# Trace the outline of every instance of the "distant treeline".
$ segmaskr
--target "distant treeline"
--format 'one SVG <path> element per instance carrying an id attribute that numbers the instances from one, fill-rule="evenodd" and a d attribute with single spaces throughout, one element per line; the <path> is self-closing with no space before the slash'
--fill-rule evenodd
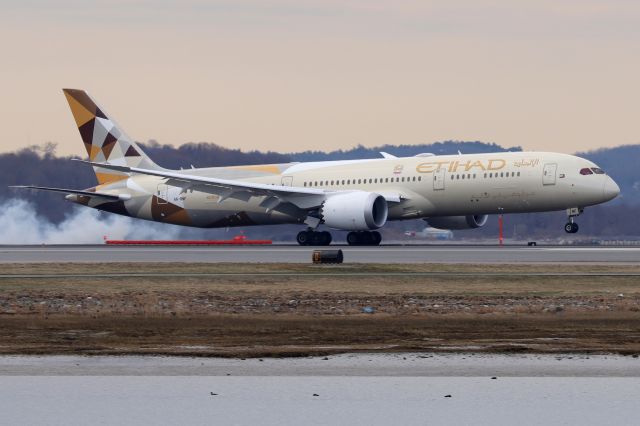
<path id="1" fill-rule="evenodd" d="M 248 164 L 283 163 L 294 161 L 317 161 L 362 158 L 378 158 L 381 150 L 400 157 L 424 153 L 444 154 L 493 152 L 500 151 L 520 151 L 520 147 L 506 149 L 498 145 L 479 142 L 450 141 L 419 145 L 388 145 L 372 148 L 359 146 L 350 150 L 329 152 L 309 151 L 294 153 L 283 153 L 254 151 L 245 152 L 235 149 L 229 149 L 210 143 L 191 143 L 176 147 L 151 141 L 141 145 L 151 158 L 163 167 L 174 169 L 196 167 L 209 167 Z M 95 186 L 95 176 L 89 166 L 71 161 L 71 157 L 58 157 L 55 152 L 55 143 L 42 146 L 34 146 L 12 153 L 0 154 L 0 200 L 5 201 L 11 198 L 27 198 L 33 202 L 39 215 L 54 223 L 59 223 L 70 213 L 73 205 L 65 201 L 61 195 L 40 192 L 29 194 L 8 189 L 8 185 L 31 184 L 80 189 Z M 640 153 L 640 145 L 630 145 L 613 148 L 606 148 L 577 154 L 594 161 L 611 175 L 621 187 L 622 197 L 608 204 L 587 209 L 586 214 L 579 219 L 582 233 L 595 236 L 609 237 L 640 236 L 640 222 L 637 218 L 640 206 L 640 179 L 636 170 Z M 523 238 L 539 236 L 562 236 L 563 212 L 541 214 L 510 215 L 507 219 L 506 236 L 515 235 Z M 388 232 L 400 232 L 404 230 L 419 230 L 425 226 L 423 221 L 408 221 L 391 225 Z M 463 236 L 493 235 L 496 231 L 495 221 L 491 221 L 486 229 L 456 233 Z M 267 227 L 262 231 L 247 228 L 248 232 L 267 235 L 273 227 Z"/>

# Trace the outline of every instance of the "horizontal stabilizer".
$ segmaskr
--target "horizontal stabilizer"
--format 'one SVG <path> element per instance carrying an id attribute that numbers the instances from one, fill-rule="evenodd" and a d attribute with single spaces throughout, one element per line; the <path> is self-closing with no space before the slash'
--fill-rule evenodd
<path id="1" fill-rule="evenodd" d="M 18 186 L 10 186 L 10 188 L 25 189 L 40 190 L 63 193 L 68 194 L 72 194 L 93 197 L 99 197 L 107 199 L 116 200 L 127 200 L 131 198 L 131 195 L 127 194 L 112 194 L 79 190 L 45 187 L 26 185 L 22 185 Z"/>

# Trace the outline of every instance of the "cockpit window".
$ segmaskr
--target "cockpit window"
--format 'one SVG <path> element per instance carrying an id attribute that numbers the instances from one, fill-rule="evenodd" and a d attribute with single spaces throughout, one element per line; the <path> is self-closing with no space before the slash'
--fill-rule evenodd
<path id="1" fill-rule="evenodd" d="M 580 170 L 580 174 L 583 175 L 589 175 L 593 174 L 592 170 L 589 168 L 583 168 Z"/>
<path id="2" fill-rule="evenodd" d="M 605 173 L 602 169 L 595 167 L 590 169 L 596 174 L 605 174 Z"/>

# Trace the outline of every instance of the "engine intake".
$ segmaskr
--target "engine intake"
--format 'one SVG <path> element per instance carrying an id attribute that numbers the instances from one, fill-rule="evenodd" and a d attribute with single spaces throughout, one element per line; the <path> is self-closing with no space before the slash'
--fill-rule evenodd
<path id="1" fill-rule="evenodd" d="M 430 226 L 434 228 L 451 230 L 452 229 L 473 229 L 481 227 L 485 225 L 488 219 L 488 215 L 468 215 L 466 216 L 454 216 L 436 217 L 425 219 Z"/>
<path id="2" fill-rule="evenodd" d="M 383 196 L 375 193 L 360 191 L 355 191 L 347 193 L 337 194 L 330 197 L 325 201 L 320 211 L 321 216 L 325 224 L 332 228 L 344 230 L 371 230 L 380 228 L 386 223 L 388 212 L 387 202 Z"/>

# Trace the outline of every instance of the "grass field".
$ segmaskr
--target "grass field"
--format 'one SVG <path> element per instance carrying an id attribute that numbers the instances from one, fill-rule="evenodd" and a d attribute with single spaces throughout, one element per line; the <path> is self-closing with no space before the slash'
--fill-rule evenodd
<path id="1" fill-rule="evenodd" d="M 640 353 L 640 276 L 614 274 L 640 272 L 639 266 L 538 265 L 361 265 L 223 264 L 3 264 L 0 281 L 0 353 L 175 354 L 211 356 L 288 356 L 357 351 L 458 351 L 603 352 Z M 588 276 L 529 275 L 565 273 L 597 273 L 602 275 Z M 155 276 L 109 276 L 129 272 Z M 48 275 L 44 277 L 16 277 L 21 274 Z M 76 274 L 104 275 L 88 277 Z"/>

